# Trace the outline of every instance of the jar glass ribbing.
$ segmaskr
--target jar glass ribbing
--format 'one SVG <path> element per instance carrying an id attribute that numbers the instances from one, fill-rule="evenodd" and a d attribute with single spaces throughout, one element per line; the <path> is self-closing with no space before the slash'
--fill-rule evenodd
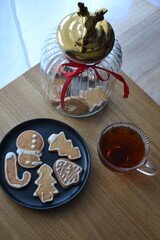
<path id="1" fill-rule="evenodd" d="M 102 109 L 103 107 L 107 105 L 110 96 L 115 83 L 115 78 L 110 74 L 108 81 L 103 81 L 99 80 L 95 73 L 94 69 L 89 68 L 81 74 L 73 78 L 67 90 L 64 101 L 65 105 L 63 110 L 60 103 L 61 99 L 61 92 L 66 78 L 61 75 L 58 71 L 58 67 L 62 64 L 69 62 L 69 61 L 61 51 L 58 45 L 57 40 L 56 33 L 57 32 L 53 31 L 44 43 L 41 53 L 41 60 L 40 64 L 41 70 L 41 84 L 44 96 L 56 109 L 58 112 L 68 116 L 75 117 L 84 117 L 89 116 L 96 113 Z M 113 48 L 109 54 L 99 64 L 98 62 L 96 66 L 107 69 L 116 73 L 120 72 L 122 60 L 121 46 L 116 38 Z M 108 79 L 108 74 L 106 71 L 98 69 L 98 71 L 103 79 Z M 72 67 L 65 66 L 63 70 L 65 72 L 72 72 L 76 68 Z"/>

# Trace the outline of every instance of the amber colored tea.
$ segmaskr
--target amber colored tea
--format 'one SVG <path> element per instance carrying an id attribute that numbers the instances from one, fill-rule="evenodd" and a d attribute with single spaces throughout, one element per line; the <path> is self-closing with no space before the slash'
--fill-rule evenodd
<path id="1" fill-rule="evenodd" d="M 135 131 L 129 128 L 125 127 L 114 127 L 107 131 L 101 136 L 99 144 L 99 148 L 103 157 L 102 161 L 106 164 L 108 163 L 115 166 L 115 167 L 124 168 L 131 168 L 139 165 L 142 161 L 144 157 L 145 151 L 145 147 L 142 139 L 139 134 Z"/>

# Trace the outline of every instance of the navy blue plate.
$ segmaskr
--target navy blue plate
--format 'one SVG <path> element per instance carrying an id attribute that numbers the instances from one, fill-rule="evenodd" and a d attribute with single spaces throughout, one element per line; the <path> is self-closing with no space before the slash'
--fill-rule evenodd
<path id="1" fill-rule="evenodd" d="M 35 209 L 48 209 L 60 206 L 68 202 L 74 198 L 81 191 L 85 184 L 87 180 L 89 174 L 90 168 L 90 155 L 87 147 L 85 142 L 78 132 L 70 126 L 64 123 L 57 120 L 44 118 L 34 119 L 26 121 L 16 126 L 7 133 L 3 139 L 0 144 L 0 183 L 3 189 L 9 197 L 19 204 L 23 205 L 23 206 Z M 34 182 L 38 177 L 36 172 L 38 168 L 32 169 L 25 169 L 18 165 L 18 175 L 20 179 L 24 171 L 29 171 L 32 175 L 32 180 L 26 188 L 17 190 L 11 188 L 6 182 L 4 174 L 4 162 L 5 156 L 8 152 L 12 152 L 16 153 L 16 139 L 20 133 L 27 130 L 34 130 L 41 134 L 44 140 L 45 145 L 43 151 L 41 159 L 42 161 L 52 167 L 54 162 L 59 158 L 58 153 L 48 151 L 48 144 L 47 140 L 50 135 L 54 133 L 58 133 L 64 131 L 67 139 L 72 139 L 73 145 L 79 147 L 81 154 L 81 158 L 74 162 L 78 164 L 83 167 L 83 173 L 81 176 L 81 181 L 79 185 L 70 188 L 66 190 L 61 187 L 59 183 L 56 184 L 56 188 L 60 191 L 60 194 L 54 197 L 53 201 L 46 203 L 42 203 L 39 198 L 32 196 L 37 187 Z"/>

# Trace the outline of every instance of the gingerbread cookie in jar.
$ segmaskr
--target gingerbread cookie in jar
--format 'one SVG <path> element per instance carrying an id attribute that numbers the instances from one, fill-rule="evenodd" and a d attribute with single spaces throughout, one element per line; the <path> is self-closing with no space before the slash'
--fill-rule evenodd
<path id="1" fill-rule="evenodd" d="M 58 29 L 50 34 L 42 49 L 41 62 L 41 82 L 44 95 L 47 100 L 55 107 L 57 111 L 65 115 L 73 117 L 85 117 L 96 113 L 106 106 L 108 102 L 116 79 L 120 81 L 124 88 L 124 97 L 128 97 L 129 91 L 128 85 L 119 73 L 121 68 L 122 58 L 121 46 L 116 38 L 111 24 L 105 20 L 104 15 L 106 14 L 107 10 L 103 8 L 94 13 L 90 13 L 83 3 L 78 3 L 78 11 L 67 16 L 60 22 Z"/>

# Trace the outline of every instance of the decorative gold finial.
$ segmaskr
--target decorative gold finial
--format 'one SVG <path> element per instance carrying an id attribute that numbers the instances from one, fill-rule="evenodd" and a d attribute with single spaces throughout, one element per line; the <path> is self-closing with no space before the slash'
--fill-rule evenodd
<path id="1" fill-rule="evenodd" d="M 76 13 L 80 16 L 84 16 L 82 17 L 86 16 L 89 16 L 88 8 L 86 7 L 85 7 L 84 3 L 79 2 L 78 4 L 79 10 L 80 11 Z"/>
<path id="2" fill-rule="evenodd" d="M 104 19 L 104 15 L 107 11 L 107 9 L 103 8 L 93 13 L 89 12 L 87 7 L 82 2 L 78 2 L 78 11 L 67 16 L 62 20 L 58 28 L 57 32 L 57 36 L 60 48 L 64 53 L 66 55 L 70 58 L 77 61 L 90 63 L 99 61 L 105 57 L 109 54 L 113 47 L 115 38 L 113 29 L 109 22 Z"/>
<path id="3" fill-rule="evenodd" d="M 88 44 L 89 40 L 89 39 L 94 33 L 96 24 L 100 21 L 104 20 L 104 15 L 108 10 L 104 8 L 103 8 L 100 10 L 95 12 L 93 16 L 89 16 L 85 22 L 84 26 L 86 27 L 87 31 L 84 37 L 84 39 L 83 44 L 86 45 Z"/>

